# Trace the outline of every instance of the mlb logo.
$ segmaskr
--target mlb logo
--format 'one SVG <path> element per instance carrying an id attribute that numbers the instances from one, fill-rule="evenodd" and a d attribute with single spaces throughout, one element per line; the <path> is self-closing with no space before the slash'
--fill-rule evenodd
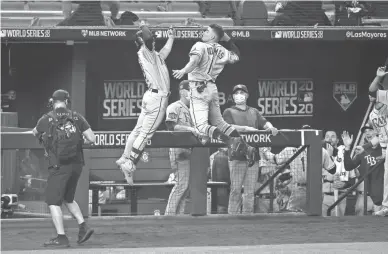
<path id="1" fill-rule="evenodd" d="M 0 37 L 6 37 L 6 30 L 1 30 L 0 35 Z"/>
<path id="2" fill-rule="evenodd" d="M 344 111 L 346 111 L 353 103 L 357 98 L 357 83 L 355 82 L 334 82 L 333 87 L 333 97 L 335 101 L 339 104 Z"/>
<path id="3" fill-rule="evenodd" d="M 277 38 L 282 38 L 282 31 L 272 31 L 271 33 L 271 37 L 274 38 L 279 39 Z"/>
<path id="4" fill-rule="evenodd" d="M 162 31 L 157 31 L 156 30 L 155 35 L 157 38 L 161 38 L 162 36 Z"/>
<path id="5" fill-rule="evenodd" d="M 81 33 L 83 37 L 86 37 L 88 34 L 88 30 L 82 30 Z"/>

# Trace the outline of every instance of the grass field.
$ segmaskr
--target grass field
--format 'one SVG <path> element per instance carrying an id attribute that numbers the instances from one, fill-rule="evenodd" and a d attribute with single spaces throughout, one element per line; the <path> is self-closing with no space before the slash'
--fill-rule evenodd
<path id="1" fill-rule="evenodd" d="M 314 217 L 286 215 L 288 216 L 238 216 L 174 217 L 153 217 L 93 218 L 89 220 L 89 224 L 95 228 L 95 233 L 90 240 L 81 246 L 76 244 L 77 232 L 77 223 L 73 220 L 66 220 L 67 232 L 73 247 L 55 252 L 51 250 L 44 251 L 43 242 L 55 234 L 50 221 L 46 219 L 3 220 L 1 224 L 1 250 L 11 253 L 25 253 L 52 253 L 388 253 L 388 218 L 370 217 Z"/>

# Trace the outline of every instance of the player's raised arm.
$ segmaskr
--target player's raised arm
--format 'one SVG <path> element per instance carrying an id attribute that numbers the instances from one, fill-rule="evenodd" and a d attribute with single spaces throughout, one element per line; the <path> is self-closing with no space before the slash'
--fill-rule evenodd
<path id="1" fill-rule="evenodd" d="M 200 42 L 196 42 L 198 43 L 194 44 L 189 54 L 190 58 L 189 62 L 186 65 L 183 69 L 179 70 L 173 70 L 173 74 L 176 79 L 181 79 L 184 75 L 189 73 L 193 71 L 198 65 L 204 53 L 205 49 L 204 45 Z"/>
<path id="2" fill-rule="evenodd" d="M 163 58 L 161 59 L 166 60 L 170 53 L 172 49 L 173 44 L 175 37 L 175 30 L 172 28 L 171 27 L 168 31 L 168 35 L 169 37 L 164 47 L 160 50 L 159 55 Z"/>
<path id="3" fill-rule="evenodd" d="M 238 48 L 234 42 L 231 39 L 227 33 L 226 32 L 221 40 L 222 41 L 226 42 L 225 44 L 225 48 L 230 52 L 228 62 L 232 64 L 238 62 L 240 59 L 240 52 Z"/>

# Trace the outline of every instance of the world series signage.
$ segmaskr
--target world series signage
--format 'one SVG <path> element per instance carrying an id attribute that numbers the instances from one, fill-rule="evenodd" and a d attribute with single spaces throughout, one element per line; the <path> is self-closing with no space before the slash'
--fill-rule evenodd
<path id="1" fill-rule="evenodd" d="M 314 101 L 314 84 L 313 80 L 308 78 L 290 79 L 285 78 L 283 79 L 258 79 L 258 89 L 257 104 L 259 112 L 266 117 L 309 117 L 313 116 L 314 110 L 313 99 Z"/>

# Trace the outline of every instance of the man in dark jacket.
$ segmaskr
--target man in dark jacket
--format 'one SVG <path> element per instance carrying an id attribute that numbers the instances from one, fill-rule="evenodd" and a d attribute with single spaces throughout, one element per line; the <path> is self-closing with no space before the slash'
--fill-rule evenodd
<path id="1" fill-rule="evenodd" d="M 342 135 L 342 139 L 345 147 L 344 160 L 346 171 L 355 170 L 358 166 L 359 177 L 363 176 L 377 165 L 378 169 L 374 170 L 374 172 L 369 175 L 366 182 L 368 198 L 367 210 L 376 212 L 380 210 L 383 198 L 384 178 L 384 163 L 377 164 L 382 158 L 382 151 L 376 131 L 371 128 L 366 128 L 366 139 L 370 144 L 365 145 L 363 151 L 357 154 L 352 159 L 350 155 L 351 151 L 351 147 L 353 140 L 353 136 L 351 136 L 345 131 Z M 363 215 L 364 197 L 364 185 L 362 182 L 358 187 L 357 192 L 356 211 L 356 215 Z"/>

